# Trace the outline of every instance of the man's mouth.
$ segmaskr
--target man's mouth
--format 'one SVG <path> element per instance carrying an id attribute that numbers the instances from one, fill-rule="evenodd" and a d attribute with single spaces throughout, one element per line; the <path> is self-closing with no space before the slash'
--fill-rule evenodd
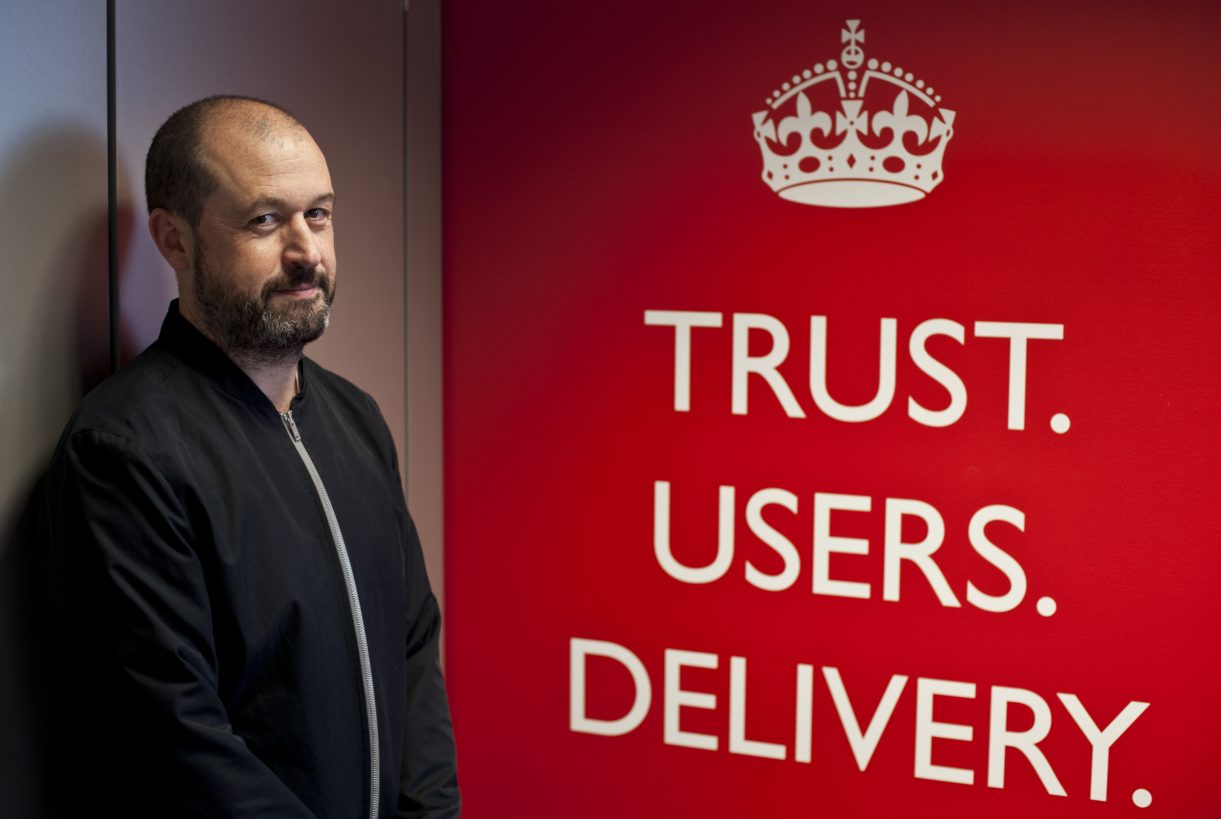
<path id="1" fill-rule="evenodd" d="M 310 298 L 318 293 L 318 286 L 314 284 L 307 283 L 285 288 L 275 289 L 272 294 L 286 297 L 299 299 Z"/>

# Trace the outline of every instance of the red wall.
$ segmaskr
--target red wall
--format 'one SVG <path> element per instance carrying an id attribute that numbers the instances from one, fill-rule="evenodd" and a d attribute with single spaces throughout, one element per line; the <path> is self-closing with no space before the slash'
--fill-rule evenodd
<path id="1" fill-rule="evenodd" d="M 1213 738 L 1220 726 L 1218 456 L 1221 163 L 1216 152 L 1219 13 L 1207 2 L 973 4 L 668 2 L 641 6 L 474 1 L 446 6 L 444 25 L 445 404 L 448 670 L 469 816 L 927 816 L 1216 816 Z M 940 171 L 936 186 L 906 178 L 918 201 L 885 207 L 820 206 L 785 200 L 765 184 L 753 113 L 778 126 L 800 113 L 796 96 L 773 113 L 774 92 L 807 69 L 839 70 L 852 42 L 942 97 L 908 108 L 943 140 L 895 147 L 887 134 L 819 133 L 821 164 L 851 178 L 895 182 L 893 172 L 854 168 L 895 156 Z M 899 88 L 873 75 L 864 113 L 894 112 Z M 893 395 L 846 421 L 818 391 L 845 405 L 865 405 L 879 390 L 879 372 L 893 375 Z M 853 189 L 812 179 L 804 192 L 831 205 L 853 204 Z M 852 113 L 825 84 L 808 91 L 812 113 Z M 849 173 L 840 137 L 864 140 Z M 847 18 L 860 19 L 864 40 L 843 33 Z M 687 337 L 689 381 L 677 364 Z"/>

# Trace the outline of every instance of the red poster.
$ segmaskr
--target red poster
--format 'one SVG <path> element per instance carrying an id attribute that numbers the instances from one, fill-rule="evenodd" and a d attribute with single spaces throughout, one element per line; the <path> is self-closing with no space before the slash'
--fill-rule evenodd
<path id="1" fill-rule="evenodd" d="M 445 430 L 448 668 L 467 811 L 476 817 L 1101 816 L 1221 816 L 1215 769 L 1221 678 L 1221 504 L 1217 504 L 1221 387 L 1221 195 L 1218 12 L 1214 3 L 801 3 L 511 4 L 473 0 L 447 5 L 444 23 Z"/>

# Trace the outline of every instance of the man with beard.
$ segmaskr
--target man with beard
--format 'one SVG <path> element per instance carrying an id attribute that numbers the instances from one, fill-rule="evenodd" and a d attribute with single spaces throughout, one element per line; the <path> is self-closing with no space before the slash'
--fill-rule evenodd
<path id="1" fill-rule="evenodd" d="M 145 168 L 150 233 L 177 278 L 180 298 L 171 304 L 156 343 L 87 396 L 62 436 L 48 476 L 45 530 L 59 638 L 83 708 L 81 767 L 98 774 L 86 797 L 124 817 L 455 817 L 459 809 L 452 730 L 437 654 L 439 615 L 425 572 L 418 536 L 404 505 L 393 441 L 372 398 L 302 355 L 304 345 L 324 333 L 335 291 L 334 194 L 325 158 L 303 126 L 279 107 L 242 97 L 212 97 L 172 115 L 154 137 Z"/>

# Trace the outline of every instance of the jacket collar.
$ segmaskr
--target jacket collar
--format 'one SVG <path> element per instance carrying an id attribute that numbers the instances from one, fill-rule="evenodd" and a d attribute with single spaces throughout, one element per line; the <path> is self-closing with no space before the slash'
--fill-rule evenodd
<path id="1" fill-rule="evenodd" d="M 187 366 L 201 374 L 226 393 L 244 402 L 278 414 L 274 405 L 241 368 L 220 348 L 180 314 L 178 298 L 170 303 L 157 343 L 183 362 Z M 300 391 L 293 404 L 294 409 L 304 397 L 306 387 L 304 372 L 306 368 L 302 365 Z"/>

